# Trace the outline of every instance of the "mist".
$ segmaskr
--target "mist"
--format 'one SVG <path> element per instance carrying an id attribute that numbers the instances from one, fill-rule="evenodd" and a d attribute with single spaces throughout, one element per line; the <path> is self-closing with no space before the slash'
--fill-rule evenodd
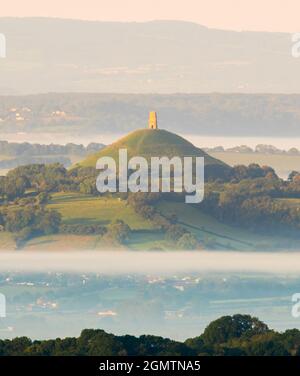
<path id="1" fill-rule="evenodd" d="M 104 251 L 83 251 L 79 252 L 23 252 L 1 252 L 0 257 L 0 272 L 12 271 L 23 272 L 47 272 L 49 271 L 77 273 L 101 273 L 110 275 L 135 274 L 145 274 L 149 273 L 154 274 L 168 274 L 184 272 L 203 272 L 207 271 L 216 272 L 233 272 L 237 271 L 271 273 L 296 273 L 300 272 L 300 252 L 288 253 L 282 252 L 278 253 L 230 252 L 201 251 L 165 252 Z"/>

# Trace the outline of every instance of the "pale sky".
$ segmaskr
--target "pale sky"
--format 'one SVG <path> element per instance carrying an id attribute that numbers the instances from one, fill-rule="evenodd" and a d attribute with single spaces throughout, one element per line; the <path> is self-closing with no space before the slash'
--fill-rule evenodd
<path id="1" fill-rule="evenodd" d="M 25 17 L 33 16 L 46 17 L 53 17 L 109 21 L 135 21 L 140 22 L 152 20 L 178 20 L 191 21 L 211 27 L 223 29 L 292 32 L 300 32 L 300 0 L 42 0 L 10 0 L 1 2 L 0 9 L 0 16 Z"/>

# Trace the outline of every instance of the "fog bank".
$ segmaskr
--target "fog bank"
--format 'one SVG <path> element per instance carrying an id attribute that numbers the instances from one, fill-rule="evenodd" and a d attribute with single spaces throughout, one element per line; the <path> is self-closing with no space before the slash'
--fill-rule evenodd
<path id="1" fill-rule="evenodd" d="M 140 274 L 194 272 L 212 271 L 213 272 L 240 271 L 274 273 L 296 273 L 300 272 L 300 252 L 288 253 L 256 253 L 197 251 L 191 252 L 160 252 L 98 251 L 62 252 L 29 252 L 16 251 L 12 252 L 0 252 L 0 272 L 12 271 L 29 272 L 46 272 L 51 271 L 77 273 L 129 274 L 136 273 Z"/>

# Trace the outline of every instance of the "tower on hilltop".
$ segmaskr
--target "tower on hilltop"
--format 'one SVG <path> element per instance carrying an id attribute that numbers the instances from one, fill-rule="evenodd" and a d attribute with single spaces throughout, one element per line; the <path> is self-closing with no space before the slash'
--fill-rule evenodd
<path id="1" fill-rule="evenodd" d="M 155 111 L 151 111 L 149 114 L 149 129 L 158 129 L 157 120 L 157 115 Z"/>

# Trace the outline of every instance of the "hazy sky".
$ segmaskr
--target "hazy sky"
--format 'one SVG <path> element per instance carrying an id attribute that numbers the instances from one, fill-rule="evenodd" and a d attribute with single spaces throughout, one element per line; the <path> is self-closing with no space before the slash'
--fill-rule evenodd
<path id="1" fill-rule="evenodd" d="M 277 31 L 293 32 L 300 31 L 300 0 L 174 0 L 60 0 L 28 0 L 24 1 L 16 0 L 2 1 L 0 8 L 0 16 L 12 16 L 21 17 L 36 16 L 69 18 L 110 21 L 145 21 L 157 19 L 171 19 L 193 21 L 211 27 L 215 27 L 223 29 L 244 30 Z"/>

